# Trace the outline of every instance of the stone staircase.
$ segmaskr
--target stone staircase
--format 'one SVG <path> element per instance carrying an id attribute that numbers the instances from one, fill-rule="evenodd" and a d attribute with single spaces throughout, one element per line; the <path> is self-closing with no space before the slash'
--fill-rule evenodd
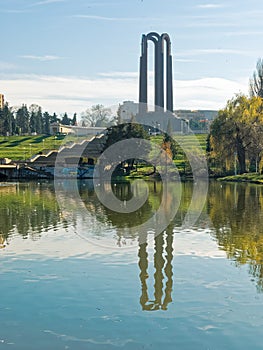
<path id="1" fill-rule="evenodd" d="M 34 156 L 30 159 L 30 166 L 45 167 L 49 166 L 54 166 L 57 158 L 59 155 L 59 159 L 64 160 L 74 157 L 98 158 L 102 152 L 103 148 L 103 144 L 105 140 L 105 134 L 101 134 L 96 136 L 95 136 L 88 140 L 83 140 L 79 143 L 75 142 L 70 145 L 66 145 L 61 147 L 58 151 L 56 150 L 52 150 L 45 154 L 38 154 Z"/>

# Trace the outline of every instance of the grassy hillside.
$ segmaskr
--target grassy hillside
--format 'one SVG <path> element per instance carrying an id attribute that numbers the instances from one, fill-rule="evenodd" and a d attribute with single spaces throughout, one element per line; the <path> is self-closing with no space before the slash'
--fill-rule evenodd
<path id="1" fill-rule="evenodd" d="M 205 154 L 206 150 L 206 144 L 207 134 L 199 134 L 197 135 L 175 135 L 174 138 L 178 145 L 178 151 L 176 159 L 174 162 L 176 165 L 179 171 L 184 173 L 185 172 L 190 171 L 190 169 L 189 164 L 185 155 L 182 148 L 184 147 L 188 150 L 193 149 L 196 147 L 196 143 L 198 142 L 202 150 Z M 161 145 L 163 139 L 162 136 L 157 136 L 153 139 L 157 144 Z"/>
<path id="2" fill-rule="evenodd" d="M 38 135 L 36 136 L 20 136 L 0 137 L 0 159 L 5 157 L 10 158 L 14 160 L 22 160 L 27 159 L 36 154 L 40 152 L 44 152 L 53 149 L 57 149 L 61 144 L 63 142 L 64 136 L 55 136 Z"/>
<path id="3" fill-rule="evenodd" d="M 46 153 L 48 150 L 57 149 L 66 141 L 75 141 L 80 139 L 73 136 L 67 136 L 66 138 L 62 135 L 56 136 L 39 135 L 35 136 L 14 136 L 6 137 L 0 136 L 0 158 L 6 157 L 15 160 L 23 160 L 28 159 L 32 156 L 41 152 Z M 185 144 L 188 146 L 194 145 L 194 135 L 176 135 L 175 139 L 181 143 L 179 144 Z M 179 147 L 176 163 L 179 168 L 183 167 L 185 162 L 183 152 Z M 203 150 L 205 151 L 206 143 L 206 139 L 207 135 L 196 135 L 196 139 L 197 138 Z M 162 136 L 153 136 L 152 138 L 157 144 L 161 144 L 162 140 Z"/>

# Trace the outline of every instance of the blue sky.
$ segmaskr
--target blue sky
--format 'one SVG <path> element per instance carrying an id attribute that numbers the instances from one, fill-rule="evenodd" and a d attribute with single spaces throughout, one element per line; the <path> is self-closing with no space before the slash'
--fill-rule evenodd
<path id="1" fill-rule="evenodd" d="M 62 113 L 66 111 L 79 113 L 94 104 L 101 103 L 107 106 L 115 105 L 125 100 L 138 100 L 138 62 L 140 54 L 141 35 L 151 31 L 166 32 L 171 36 L 173 59 L 174 96 L 174 108 L 205 109 L 214 109 L 223 108 L 227 100 L 240 91 L 247 93 L 249 80 L 255 68 L 257 59 L 263 56 L 263 2 L 259 0 L 210 1 L 206 0 L 92 0 L 0 0 L 1 55 L 0 60 L 0 91 L 12 105 L 37 103 L 50 112 Z"/>

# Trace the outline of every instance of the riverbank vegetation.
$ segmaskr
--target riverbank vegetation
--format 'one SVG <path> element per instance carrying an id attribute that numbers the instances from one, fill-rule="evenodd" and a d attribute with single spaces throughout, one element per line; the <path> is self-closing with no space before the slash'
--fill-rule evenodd
<path id="1" fill-rule="evenodd" d="M 219 176 L 243 174 L 248 172 L 255 173 L 261 173 L 263 166 L 263 73 L 263 60 L 260 59 L 257 64 L 257 67 L 250 82 L 250 97 L 243 94 L 238 94 L 227 102 L 226 108 L 219 111 L 218 117 L 212 122 L 209 135 L 207 141 L 207 157 L 211 173 Z"/>

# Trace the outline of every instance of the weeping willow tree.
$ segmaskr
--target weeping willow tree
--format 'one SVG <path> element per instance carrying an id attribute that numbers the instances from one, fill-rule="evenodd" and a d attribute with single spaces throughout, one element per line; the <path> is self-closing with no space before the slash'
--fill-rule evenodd
<path id="1" fill-rule="evenodd" d="M 263 146 L 263 100 L 257 96 L 250 97 L 240 94 L 229 101 L 224 109 L 219 111 L 219 115 L 212 123 L 208 141 L 210 146 L 209 153 L 210 159 L 214 159 L 224 172 L 230 170 L 233 166 L 234 162 L 237 161 L 239 174 L 245 173 L 256 161 L 257 165 L 261 161 Z"/>

